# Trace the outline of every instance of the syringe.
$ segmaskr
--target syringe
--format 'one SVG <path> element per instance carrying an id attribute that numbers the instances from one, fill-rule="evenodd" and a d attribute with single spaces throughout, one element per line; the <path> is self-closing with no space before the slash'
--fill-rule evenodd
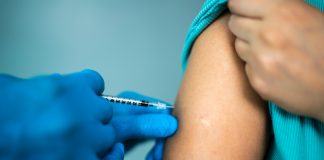
<path id="1" fill-rule="evenodd" d="M 107 95 L 103 95 L 101 96 L 110 102 L 115 103 L 126 104 L 135 106 L 148 107 L 156 107 L 157 109 L 161 109 L 174 108 L 174 106 L 168 105 L 164 103 L 158 102 L 151 102 L 143 100 L 139 100 L 126 98 L 119 97 Z"/>

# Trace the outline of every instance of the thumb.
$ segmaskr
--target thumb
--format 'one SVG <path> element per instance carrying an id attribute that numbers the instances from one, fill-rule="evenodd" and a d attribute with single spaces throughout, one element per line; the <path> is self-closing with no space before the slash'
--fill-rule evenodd
<path id="1" fill-rule="evenodd" d="M 104 90 L 105 87 L 103 78 L 102 77 L 99 73 L 93 70 L 87 69 L 80 72 L 78 72 L 66 75 L 65 77 L 67 80 L 67 82 L 68 84 L 81 83 L 85 85 L 95 92 L 97 95 L 101 95 Z"/>

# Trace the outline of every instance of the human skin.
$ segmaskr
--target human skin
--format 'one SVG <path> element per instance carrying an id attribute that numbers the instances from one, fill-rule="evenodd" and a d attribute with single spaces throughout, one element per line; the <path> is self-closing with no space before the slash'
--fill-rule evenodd
<path id="1" fill-rule="evenodd" d="M 276 103 L 284 109 L 297 115 L 308 116 L 324 122 L 324 47 L 323 43 L 324 39 L 324 14 L 319 10 L 300 0 L 229 0 L 229 8 L 233 14 L 230 19 L 229 23 L 229 27 L 232 33 L 236 36 L 235 45 L 236 50 L 240 58 L 246 62 L 245 68 L 249 80 L 253 88 L 266 100 L 270 100 Z"/>
<path id="2" fill-rule="evenodd" d="M 164 159 L 174 159 L 178 160 L 187 159 L 195 160 L 212 159 L 263 159 L 267 145 L 267 131 L 268 125 L 267 108 L 264 102 L 253 90 L 249 84 L 244 71 L 244 64 L 239 59 L 234 50 L 234 37 L 229 31 L 227 25 L 229 14 L 222 16 L 205 30 L 199 37 L 194 44 L 184 77 L 177 99 L 174 112 L 179 121 L 179 127 L 175 135 L 167 140 L 164 155 Z"/>

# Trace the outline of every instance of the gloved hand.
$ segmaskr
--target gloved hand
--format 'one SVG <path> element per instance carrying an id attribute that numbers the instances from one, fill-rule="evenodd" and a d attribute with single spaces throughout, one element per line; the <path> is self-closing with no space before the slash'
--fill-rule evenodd
<path id="1" fill-rule="evenodd" d="M 124 142 L 126 151 L 130 149 L 138 143 L 151 138 L 165 138 L 171 135 L 176 131 L 177 127 L 177 121 L 174 117 L 169 114 L 171 110 L 161 110 L 154 108 L 149 108 L 139 107 L 122 104 L 113 104 L 113 110 L 114 112 L 112 122 L 113 128 L 115 129 L 117 142 Z M 134 92 L 124 92 L 118 96 L 126 98 L 138 99 L 155 102 L 160 102 L 165 103 L 165 102 L 152 98 L 141 95 Z"/>
<path id="2" fill-rule="evenodd" d="M 85 159 L 89 160 L 101 158 L 115 143 L 115 133 L 112 125 L 105 125 L 112 119 L 112 108 L 107 101 L 99 96 L 104 89 L 104 84 L 103 80 L 98 73 L 90 70 L 86 70 L 81 72 L 67 75 L 59 75 L 43 76 L 25 80 L 6 75 L 0 75 L 0 159 Z M 112 149 L 111 153 L 114 153 Z"/>
<path id="3" fill-rule="evenodd" d="M 98 73 L 86 69 L 85 71 L 64 76 L 57 75 L 38 77 L 28 80 L 24 80 L 5 75 L 0 75 L 0 158 L 13 159 L 112 159 L 116 160 L 123 159 L 124 150 L 123 145 L 117 143 L 132 139 L 143 139 L 169 136 L 175 131 L 177 126 L 176 121 L 173 117 L 166 115 L 158 115 L 162 112 L 155 109 L 136 108 L 128 106 L 113 105 L 114 111 L 107 101 L 100 97 L 104 87 L 104 82 Z"/>

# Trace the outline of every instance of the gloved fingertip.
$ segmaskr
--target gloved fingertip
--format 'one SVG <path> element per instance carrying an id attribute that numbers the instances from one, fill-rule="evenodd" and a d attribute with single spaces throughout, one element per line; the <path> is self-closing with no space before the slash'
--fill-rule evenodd
<path id="1" fill-rule="evenodd" d="M 124 154 L 125 152 L 125 148 L 123 143 L 117 143 L 115 146 L 120 152 Z"/>
<path id="2" fill-rule="evenodd" d="M 96 93 L 99 95 L 100 94 L 104 91 L 105 86 L 103 77 L 96 71 L 90 69 L 86 69 L 80 72 L 80 73 L 84 75 L 86 81 L 95 92 Z"/>
<path id="3" fill-rule="evenodd" d="M 139 132 L 141 132 L 141 134 L 148 137 L 157 138 L 164 138 L 170 136 L 176 132 L 178 124 L 177 125 L 177 120 L 172 116 L 171 115 L 157 114 L 151 114 L 149 115 L 144 115 L 140 117 L 139 118 L 137 122 L 135 122 L 135 125 L 137 125 L 140 127 Z"/>
<path id="4" fill-rule="evenodd" d="M 168 129 L 169 133 L 168 136 L 169 136 L 173 135 L 176 131 L 178 127 L 178 122 L 176 118 L 170 115 L 165 115 L 169 117 L 168 119 L 169 125 L 169 131 Z"/>
<path id="5" fill-rule="evenodd" d="M 110 152 L 104 159 L 105 160 L 123 160 L 124 158 L 125 151 L 124 149 L 124 145 L 122 143 L 118 143 L 114 145 Z"/>

